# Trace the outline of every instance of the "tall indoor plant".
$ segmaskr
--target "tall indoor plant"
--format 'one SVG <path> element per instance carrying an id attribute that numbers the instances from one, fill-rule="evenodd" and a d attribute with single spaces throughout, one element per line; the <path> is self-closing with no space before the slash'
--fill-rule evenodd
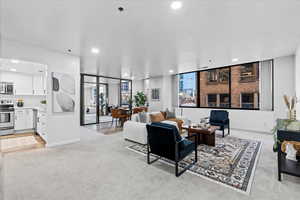
<path id="1" fill-rule="evenodd" d="M 147 101 L 147 96 L 143 93 L 145 92 L 139 91 L 135 94 L 137 95 L 134 95 L 134 102 L 136 107 L 145 106 Z"/>

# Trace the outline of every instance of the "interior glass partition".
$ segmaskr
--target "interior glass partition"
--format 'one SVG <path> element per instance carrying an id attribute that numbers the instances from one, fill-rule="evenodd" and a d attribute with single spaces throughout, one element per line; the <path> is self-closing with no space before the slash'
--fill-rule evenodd
<path id="1" fill-rule="evenodd" d="M 82 95 L 83 102 L 82 109 L 81 107 L 82 113 L 82 124 L 86 124 L 84 125 L 90 124 L 94 124 L 98 122 L 97 107 L 97 97 L 98 99 L 97 90 L 97 77 L 89 76 L 84 76 L 82 82 L 83 80 L 83 86 L 82 90 L 83 97 Z"/>
<path id="2" fill-rule="evenodd" d="M 95 75 L 85 74 L 81 74 L 81 107 L 80 124 L 83 125 L 102 124 L 106 126 L 112 124 L 113 118 L 111 114 L 112 109 L 125 109 L 131 112 L 132 87 L 132 80 L 101 76 Z"/>

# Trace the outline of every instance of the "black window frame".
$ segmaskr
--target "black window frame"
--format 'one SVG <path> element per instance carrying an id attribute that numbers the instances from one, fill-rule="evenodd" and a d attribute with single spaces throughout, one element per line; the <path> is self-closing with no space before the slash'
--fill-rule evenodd
<path id="1" fill-rule="evenodd" d="M 260 110 L 260 102 L 258 102 L 258 108 L 244 108 L 238 107 L 240 108 L 235 107 L 231 107 L 231 94 L 232 96 L 231 88 L 232 86 L 231 81 L 232 83 L 231 76 L 231 68 L 234 67 L 240 66 L 253 64 L 263 62 L 261 61 L 253 61 L 255 62 L 241 63 L 233 65 L 224 66 L 211 69 L 198 70 L 194 71 L 187 72 L 176 74 L 179 75 L 189 73 L 196 73 L 196 80 L 197 100 L 197 106 L 182 106 L 178 104 L 178 107 L 181 108 L 197 108 L 216 109 L 243 110 Z M 200 72 L 204 72 L 206 71 L 223 69 L 224 68 L 229 68 L 229 82 L 228 80 L 229 88 L 229 107 L 219 107 L 201 106 L 200 103 Z M 274 59 L 271 59 L 262 61 L 271 61 L 271 75 L 272 85 L 271 83 L 272 97 L 271 101 L 272 103 L 272 107 L 271 111 L 274 111 Z M 260 101 L 260 98 L 257 100 Z M 179 93 L 178 96 L 179 98 Z"/>

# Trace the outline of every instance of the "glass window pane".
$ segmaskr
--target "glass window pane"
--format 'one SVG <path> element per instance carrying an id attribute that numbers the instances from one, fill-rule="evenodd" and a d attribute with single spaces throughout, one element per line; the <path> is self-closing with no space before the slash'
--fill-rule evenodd
<path id="1" fill-rule="evenodd" d="M 190 73 L 180 74 L 179 77 L 179 104 L 180 106 L 195 107 L 197 106 L 197 74 L 196 72 L 192 72 Z"/>
<path id="2" fill-rule="evenodd" d="M 231 107 L 234 108 L 249 108 L 258 109 L 259 107 L 259 63 L 257 62 L 255 63 L 245 64 L 231 67 Z"/>
<path id="3" fill-rule="evenodd" d="M 214 69 L 212 70 L 202 71 L 200 73 L 200 107 L 217 107 L 215 108 L 229 107 L 229 72 L 230 72 L 229 68 L 222 68 L 218 69 Z"/>
<path id="4" fill-rule="evenodd" d="M 83 81 L 87 83 L 97 83 L 97 77 L 95 76 L 89 76 L 85 75 L 87 76 L 83 76 Z"/>
<path id="5" fill-rule="evenodd" d="M 272 96 L 273 90 L 273 82 L 272 84 L 273 78 L 272 79 L 273 70 L 273 61 L 271 60 L 268 60 L 260 62 L 260 91 L 259 102 L 260 110 L 272 110 L 273 106 Z"/>
<path id="6" fill-rule="evenodd" d="M 97 98 L 97 84 L 91 83 L 84 83 L 84 122 L 82 123 L 87 124 L 96 123 L 97 115 L 97 102 L 96 104 Z"/>
<path id="7" fill-rule="evenodd" d="M 130 95 L 131 87 L 131 82 L 126 80 L 122 80 L 121 83 L 120 87 L 121 93 L 121 106 L 125 105 L 127 106 L 129 105 L 131 96 L 130 97 L 131 93 Z"/>

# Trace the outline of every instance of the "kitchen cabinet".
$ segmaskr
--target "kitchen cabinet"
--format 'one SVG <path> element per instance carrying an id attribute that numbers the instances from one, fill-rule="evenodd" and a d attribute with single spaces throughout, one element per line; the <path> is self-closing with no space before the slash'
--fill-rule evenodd
<path id="1" fill-rule="evenodd" d="M 0 80 L 4 82 L 13 82 L 14 84 L 14 94 L 17 95 L 46 95 L 46 81 L 47 83 L 46 77 L 48 77 L 44 74 L 30 74 L 11 72 L 4 72 L 0 71 Z"/>
<path id="2" fill-rule="evenodd" d="M 15 130 L 17 131 L 30 129 L 34 129 L 34 113 L 33 109 L 16 109 L 15 112 Z"/>
<path id="3" fill-rule="evenodd" d="M 23 75 L 25 76 L 20 76 L 14 80 L 15 92 L 16 95 L 31 95 L 33 93 L 32 86 L 32 78 L 31 76 Z"/>
<path id="4" fill-rule="evenodd" d="M 41 75 L 34 75 L 32 79 L 33 85 L 33 94 L 36 95 L 44 95 L 46 94 L 46 90 L 45 85 L 46 87 L 45 81 L 45 77 Z"/>
<path id="5" fill-rule="evenodd" d="M 46 141 L 47 141 L 46 128 L 46 113 L 44 112 L 38 111 L 37 116 L 37 123 L 36 132 Z"/>

